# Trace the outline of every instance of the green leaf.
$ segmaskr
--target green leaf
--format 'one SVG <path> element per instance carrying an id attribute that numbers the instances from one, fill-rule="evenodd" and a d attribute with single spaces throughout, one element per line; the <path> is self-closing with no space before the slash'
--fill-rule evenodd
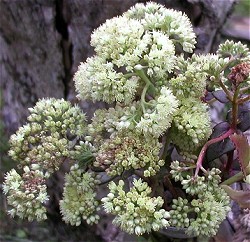
<path id="1" fill-rule="evenodd" d="M 250 209 L 250 191 L 241 191 L 243 190 L 238 191 L 234 190 L 230 187 L 226 185 L 221 185 L 221 186 L 226 192 L 230 197 L 230 198 L 238 203 L 241 208 L 246 208 Z"/>
<path id="2" fill-rule="evenodd" d="M 233 142 L 235 145 L 238 155 L 239 162 L 241 167 L 241 169 L 245 177 L 246 177 L 246 170 L 249 165 L 250 167 L 250 147 L 247 140 L 246 136 L 242 135 L 234 134 L 230 136 L 230 138 Z"/>

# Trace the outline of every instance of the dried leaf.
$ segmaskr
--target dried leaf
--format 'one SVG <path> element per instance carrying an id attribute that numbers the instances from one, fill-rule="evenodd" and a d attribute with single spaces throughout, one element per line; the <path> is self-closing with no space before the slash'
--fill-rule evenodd
<path id="1" fill-rule="evenodd" d="M 234 190 L 230 187 L 226 185 L 221 185 L 221 186 L 226 192 L 230 197 L 230 198 L 238 203 L 241 208 L 246 208 L 250 209 L 250 191 L 241 191 L 243 190 L 238 191 Z"/>

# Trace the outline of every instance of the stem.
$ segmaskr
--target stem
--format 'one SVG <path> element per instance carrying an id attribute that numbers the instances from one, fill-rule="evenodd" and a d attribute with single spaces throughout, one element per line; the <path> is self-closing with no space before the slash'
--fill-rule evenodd
<path id="1" fill-rule="evenodd" d="M 156 196 L 155 195 L 157 192 L 158 187 L 159 189 L 158 181 L 157 177 L 153 176 L 155 177 L 149 177 L 149 184 L 152 190 L 152 196 Z"/>
<path id="2" fill-rule="evenodd" d="M 163 144 L 164 146 L 160 153 L 159 158 L 160 160 L 164 160 L 164 162 L 168 154 L 168 148 L 171 141 L 169 133 L 168 132 L 165 136 L 164 134 L 163 140 Z"/>
<path id="3" fill-rule="evenodd" d="M 229 136 L 235 132 L 235 130 L 231 128 L 228 131 L 220 136 L 210 140 L 204 145 L 199 155 L 196 166 L 195 175 L 194 174 L 195 178 L 197 176 L 199 171 L 202 166 L 202 163 L 207 150 L 210 145 L 221 141 L 229 137 Z"/>
<path id="4" fill-rule="evenodd" d="M 136 76 L 136 73 L 126 73 L 128 74 L 124 74 L 124 77 L 128 79 L 129 78 L 133 76 Z"/>
<path id="5" fill-rule="evenodd" d="M 113 177 L 112 176 L 109 180 L 108 178 L 107 180 L 100 183 L 97 185 L 103 185 L 110 182 L 111 181 L 118 177 L 118 175 Z"/>
<path id="6" fill-rule="evenodd" d="M 178 194 L 176 190 L 168 176 L 164 176 L 164 184 L 171 194 L 172 194 L 173 198 L 178 198 Z"/>
<path id="7" fill-rule="evenodd" d="M 235 91 L 232 102 L 232 120 L 231 127 L 234 129 L 236 129 L 238 121 L 238 101 L 239 89 L 238 87 Z"/>
<path id="8" fill-rule="evenodd" d="M 141 104 L 143 111 L 144 115 L 146 112 L 146 110 L 144 105 L 146 102 L 145 98 L 146 94 L 147 91 L 150 85 L 150 83 L 147 83 L 143 89 L 141 96 Z"/>
<path id="9" fill-rule="evenodd" d="M 222 80 L 219 80 L 219 83 L 221 87 L 226 94 L 228 98 L 232 103 L 233 101 L 233 97 L 231 93 L 223 83 Z"/>
<path id="10" fill-rule="evenodd" d="M 234 183 L 243 179 L 244 177 L 243 173 L 241 172 L 238 173 L 226 180 L 219 185 L 230 185 Z"/>
<path id="11" fill-rule="evenodd" d="M 240 93 L 243 94 L 243 93 L 248 91 L 249 89 L 250 91 L 250 86 L 248 87 L 244 87 L 240 89 Z"/>
<path id="12" fill-rule="evenodd" d="M 134 170 L 134 174 L 139 177 L 144 181 L 148 183 L 149 183 L 149 179 L 144 176 L 142 171 L 136 170 Z"/>
<path id="13" fill-rule="evenodd" d="M 146 75 L 143 70 L 137 70 L 136 72 L 137 76 L 139 76 L 146 84 L 150 84 L 149 85 L 153 90 L 154 91 L 155 91 L 155 87 L 154 86 L 147 76 Z"/>
<path id="14" fill-rule="evenodd" d="M 141 96 L 141 104 L 143 111 L 144 115 L 146 112 L 145 104 L 149 104 L 146 101 L 146 97 L 148 89 L 151 88 L 155 93 L 155 88 L 151 81 L 149 79 L 146 75 L 143 70 L 137 70 L 136 72 L 137 76 L 139 76 L 146 84 L 143 89 Z"/>
<path id="15" fill-rule="evenodd" d="M 238 99 L 238 102 L 236 103 L 241 104 L 245 102 L 250 100 L 250 95 L 247 96 L 243 98 Z"/>
<path id="16" fill-rule="evenodd" d="M 250 91 L 250 86 L 248 87 L 243 87 L 240 89 L 240 93 L 243 93 L 248 91 L 249 89 Z"/>

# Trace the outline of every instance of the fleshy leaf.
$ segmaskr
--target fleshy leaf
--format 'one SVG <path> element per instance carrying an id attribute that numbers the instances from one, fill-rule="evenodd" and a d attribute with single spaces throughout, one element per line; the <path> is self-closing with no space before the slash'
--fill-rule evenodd
<path id="1" fill-rule="evenodd" d="M 240 105 L 239 104 L 238 117 L 238 122 L 239 122 L 237 126 L 237 128 L 241 130 L 243 132 L 249 129 L 250 127 L 250 101 L 244 103 Z"/>
<path id="2" fill-rule="evenodd" d="M 225 139 L 209 146 L 206 153 L 206 161 L 208 162 L 212 161 L 217 158 L 218 158 L 224 154 L 235 149 L 234 143 L 228 138 Z M 218 124 L 213 128 L 213 132 L 211 136 L 211 139 L 218 137 L 225 133 L 229 130 L 230 126 L 227 122 L 222 122 Z"/>
<path id="3" fill-rule="evenodd" d="M 213 99 L 214 97 L 212 93 L 213 92 L 207 92 L 204 98 L 204 101 L 207 102 Z"/>
<path id="4" fill-rule="evenodd" d="M 212 136 L 211 134 L 211 139 L 221 136 L 222 134 L 227 132 L 230 128 L 230 126 L 228 122 L 221 122 L 214 126 Z"/>
<path id="5" fill-rule="evenodd" d="M 246 130 L 250 129 L 250 101 L 244 103 L 239 105 L 238 110 L 238 121 L 237 128 L 243 132 L 247 131 Z M 232 110 L 230 110 L 227 115 L 227 119 L 228 123 L 231 123 L 232 121 Z"/>
<path id="6" fill-rule="evenodd" d="M 230 101 L 229 100 L 226 95 L 226 94 L 223 90 L 219 90 L 217 91 L 213 91 L 212 94 L 214 97 L 215 98 L 220 102 L 222 103 L 226 103 Z"/>
<path id="7" fill-rule="evenodd" d="M 221 185 L 221 186 L 226 192 L 230 197 L 230 198 L 238 203 L 241 208 L 246 208 L 250 209 L 250 191 L 241 191 L 243 190 L 238 191 L 234 190 L 230 187 L 226 185 Z"/>
<path id="8" fill-rule="evenodd" d="M 247 140 L 246 136 L 242 135 L 234 134 L 230 136 L 230 138 L 234 143 L 238 154 L 239 164 L 240 162 L 241 169 L 245 177 L 247 175 L 246 173 L 246 169 L 249 165 L 250 167 L 250 147 Z"/>

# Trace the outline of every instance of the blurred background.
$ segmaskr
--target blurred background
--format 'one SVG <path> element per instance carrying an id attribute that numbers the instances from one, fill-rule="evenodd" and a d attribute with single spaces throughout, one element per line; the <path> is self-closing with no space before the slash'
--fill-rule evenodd
<path id="1" fill-rule="evenodd" d="M 15 132 L 19 126 L 24 124 L 28 113 L 27 108 L 32 107 L 39 98 L 46 97 L 64 98 L 74 103 L 79 102 L 76 98 L 72 78 L 80 62 L 83 62 L 94 53 L 89 43 L 91 32 L 107 19 L 119 15 L 138 2 L 148 2 L 144 0 L 0 0 L 0 160 L 0 241 L 19 241 L 23 242 L 36 241 L 70 241 L 74 242 L 83 241 L 144 241 L 128 236 L 121 232 L 111 224 L 111 218 L 103 214 L 103 220 L 101 224 L 91 227 L 84 224 L 78 227 L 67 226 L 61 221 L 58 206 L 63 184 L 63 169 L 56 174 L 48 184 L 51 195 L 51 201 L 48 213 L 49 219 L 44 223 L 29 222 L 10 218 L 6 213 L 7 205 L 1 190 L 5 172 L 18 165 L 7 156 L 9 136 Z M 250 0 L 159 0 L 154 2 L 158 2 L 169 8 L 180 10 L 186 13 L 192 21 L 197 37 L 196 53 L 202 53 L 215 52 L 220 42 L 226 39 L 239 40 L 249 45 L 250 41 Z M 104 104 L 99 103 L 81 102 L 81 107 L 91 116 L 95 108 Z"/>

